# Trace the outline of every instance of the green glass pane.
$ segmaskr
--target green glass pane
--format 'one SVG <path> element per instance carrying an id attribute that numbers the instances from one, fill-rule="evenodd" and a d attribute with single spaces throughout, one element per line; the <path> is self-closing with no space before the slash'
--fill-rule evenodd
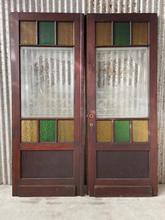
<path id="1" fill-rule="evenodd" d="M 114 24 L 114 35 L 113 33 L 114 41 L 114 45 L 122 46 L 123 45 L 130 45 L 130 24 L 125 22 L 117 22 L 115 23 Z"/>
<path id="2" fill-rule="evenodd" d="M 56 140 L 56 121 L 52 120 L 40 120 L 40 142 L 55 142 Z"/>
<path id="3" fill-rule="evenodd" d="M 129 121 L 124 121 L 119 120 L 115 121 L 115 141 L 116 143 L 127 142 L 125 143 L 130 142 L 130 136 L 129 125 Z"/>
<path id="4" fill-rule="evenodd" d="M 55 44 L 55 23 L 53 22 L 39 22 L 39 44 L 45 44 L 43 45 L 47 44 L 45 45 L 50 44 Z"/>

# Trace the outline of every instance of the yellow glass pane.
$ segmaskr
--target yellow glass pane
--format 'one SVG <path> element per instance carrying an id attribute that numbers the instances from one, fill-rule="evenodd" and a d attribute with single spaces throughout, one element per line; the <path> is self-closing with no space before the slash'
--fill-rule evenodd
<path id="1" fill-rule="evenodd" d="M 38 140 L 38 121 L 36 120 L 22 120 L 21 123 L 21 141 L 24 142 L 37 142 Z"/>
<path id="2" fill-rule="evenodd" d="M 36 38 L 37 40 L 36 33 L 36 22 L 27 21 L 25 22 L 21 22 L 20 25 L 20 43 L 23 44 L 36 44 Z"/>
<path id="3" fill-rule="evenodd" d="M 73 142 L 74 140 L 74 121 L 72 120 L 59 120 L 58 123 L 58 142 Z"/>
<path id="4" fill-rule="evenodd" d="M 133 141 L 136 142 L 148 142 L 148 121 L 144 120 L 133 120 L 132 124 L 133 128 Z"/>
<path id="5" fill-rule="evenodd" d="M 112 45 L 112 26 L 110 22 L 97 22 L 96 25 L 96 46 L 103 46 Z"/>
<path id="6" fill-rule="evenodd" d="M 63 45 L 70 46 L 74 45 L 74 29 L 73 22 L 58 22 L 57 29 L 57 42 L 58 42 L 57 44 L 59 45 Z"/>
<path id="7" fill-rule="evenodd" d="M 112 140 L 113 134 L 113 130 L 112 121 L 97 121 L 97 142 L 111 142 Z"/>
<path id="8" fill-rule="evenodd" d="M 132 26 L 132 44 L 135 45 L 147 45 L 148 43 L 148 23 L 142 23 L 138 22 L 140 23 L 133 23 Z"/>

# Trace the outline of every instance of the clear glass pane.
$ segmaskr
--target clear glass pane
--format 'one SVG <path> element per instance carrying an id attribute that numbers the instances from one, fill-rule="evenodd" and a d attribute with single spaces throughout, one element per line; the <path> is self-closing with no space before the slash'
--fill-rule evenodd
<path id="1" fill-rule="evenodd" d="M 148 48 L 98 48 L 96 51 L 96 109 L 98 118 L 115 117 L 119 118 L 132 117 L 148 117 L 148 84 L 149 80 L 148 67 Z"/>
<path id="2" fill-rule="evenodd" d="M 74 50 L 71 48 L 46 48 L 22 47 L 21 50 L 21 101 L 22 117 L 73 117 L 74 85 Z"/>

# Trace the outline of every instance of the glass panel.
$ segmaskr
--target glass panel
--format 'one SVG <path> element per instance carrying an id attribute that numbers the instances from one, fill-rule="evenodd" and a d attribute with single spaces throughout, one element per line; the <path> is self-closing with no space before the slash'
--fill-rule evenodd
<path id="1" fill-rule="evenodd" d="M 21 123 L 21 141 L 24 142 L 37 142 L 38 140 L 38 121 L 36 120 L 22 120 Z"/>
<path id="2" fill-rule="evenodd" d="M 20 22 L 20 43 L 23 44 L 36 44 L 37 35 L 36 34 L 36 22 L 31 22 L 25 21 L 27 22 Z"/>
<path id="3" fill-rule="evenodd" d="M 129 121 L 122 121 L 118 120 L 116 121 L 115 122 L 115 141 L 116 143 L 125 142 L 130 142 L 130 128 Z"/>
<path id="4" fill-rule="evenodd" d="M 42 48 L 22 47 L 21 50 L 21 99 L 22 117 L 64 117 L 73 117 L 73 111 L 74 89 L 74 50 L 71 48 Z"/>
<path id="5" fill-rule="evenodd" d="M 96 52 L 96 103 L 97 117 L 100 118 L 114 117 L 118 118 L 129 117 L 147 117 L 148 115 L 148 57 L 148 48 L 98 48 Z"/>
<path id="6" fill-rule="evenodd" d="M 74 40 L 73 27 L 73 23 L 71 22 L 58 22 L 58 45 L 68 45 L 66 46 L 74 45 Z"/>
<path id="7" fill-rule="evenodd" d="M 132 26 L 132 44 L 135 45 L 144 45 L 148 44 L 148 23 L 133 23 Z"/>
<path id="8" fill-rule="evenodd" d="M 40 142 L 52 142 L 56 141 L 56 121 L 52 120 L 40 120 Z"/>
<path id="9" fill-rule="evenodd" d="M 39 44 L 44 44 L 42 45 L 47 44 L 45 45 L 50 44 L 55 44 L 55 22 L 50 22 L 44 21 L 46 22 L 39 22 Z"/>
<path id="10" fill-rule="evenodd" d="M 114 41 L 114 45 L 122 46 L 123 45 L 129 45 L 130 43 L 130 23 L 122 22 L 114 22 L 114 30 L 113 35 Z"/>
<path id="11" fill-rule="evenodd" d="M 68 120 L 59 120 L 58 123 L 58 142 L 73 142 L 74 140 L 74 121 Z"/>
<path id="12" fill-rule="evenodd" d="M 133 141 L 136 142 L 148 142 L 148 121 L 144 120 L 133 120 L 132 124 L 133 128 Z"/>
<path id="13" fill-rule="evenodd" d="M 112 24 L 109 22 L 97 22 L 96 25 L 96 46 L 100 46 L 111 45 L 112 43 L 112 27 L 111 29 Z"/>
<path id="14" fill-rule="evenodd" d="M 113 133 L 112 121 L 97 121 L 97 142 L 110 142 L 112 141 Z"/>

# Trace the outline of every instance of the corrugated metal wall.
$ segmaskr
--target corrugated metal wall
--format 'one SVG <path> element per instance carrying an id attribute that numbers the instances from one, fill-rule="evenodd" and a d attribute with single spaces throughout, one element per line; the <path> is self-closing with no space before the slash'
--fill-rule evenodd
<path id="1" fill-rule="evenodd" d="M 159 183 L 165 183 L 165 92 L 164 88 L 165 82 L 165 61 L 164 57 L 165 51 L 165 0 L 1 0 L 0 3 L 0 184 L 11 184 L 11 73 L 10 68 L 9 29 L 9 13 L 12 12 L 54 12 L 99 13 L 124 13 L 139 12 L 143 13 L 152 12 L 156 12 L 159 17 L 158 53 L 158 127 L 159 159 Z"/>

